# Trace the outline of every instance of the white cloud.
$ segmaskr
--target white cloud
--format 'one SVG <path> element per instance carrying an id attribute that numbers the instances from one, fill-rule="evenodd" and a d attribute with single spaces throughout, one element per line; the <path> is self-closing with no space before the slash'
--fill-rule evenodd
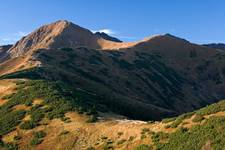
<path id="1" fill-rule="evenodd" d="M 99 32 L 103 32 L 110 35 L 115 35 L 116 33 L 116 32 L 110 29 L 102 29 L 100 30 L 99 31 Z"/>
<path id="2" fill-rule="evenodd" d="M 27 32 L 19 31 L 13 35 L 15 35 L 15 36 L 19 37 L 23 37 L 27 35 L 29 33 Z"/>
<path id="3" fill-rule="evenodd" d="M 125 35 L 122 35 L 118 32 L 108 28 L 103 28 L 105 29 L 95 30 L 91 30 L 92 33 L 101 32 L 103 32 L 109 35 L 120 39 L 124 41 L 129 41 L 138 40 L 139 38 L 138 37 L 134 37 Z"/>
<path id="4" fill-rule="evenodd" d="M 13 44 L 19 40 L 23 37 L 27 35 L 28 33 L 29 32 L 20 31 L 15 32 L 17 33 L 12 33 L 7 35 L 7 36 L 0 37 L 0 45 L 9 44 Z"/>
<path id="5" fill-rule="evenodd" d="M 90 30 L 94 33 L 99 32 L 103 32 L 109 35 L 116 35 L 118 33 L 116 32 L 111 29 L 101 29 L 99 30 Z"/>

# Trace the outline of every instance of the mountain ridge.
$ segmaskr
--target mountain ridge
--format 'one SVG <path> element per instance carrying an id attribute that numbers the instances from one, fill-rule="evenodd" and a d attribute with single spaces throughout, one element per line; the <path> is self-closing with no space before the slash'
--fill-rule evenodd
<path id="1" fill-rule="evenodd" d="M 5 62 L 0 64 L 1 69 L 0 74 L 3 75 L 12 74 L 18 71 L 28 71 L 33 68 L 38 70 L 36 72 L 41 79 L 62 80 L 66 80 L 72 86 L 79 85 L 80 88 L 105 97 L 113 97 L 103 104 L 115 111 L 126 115 L 129 117 L 139 119 L 146 119 L 154 117 L 154 119 L 165 117 L 166 114 L 171 116 L 176 115 L 205 106 L 225 97 L 222 91 L 225 85 L 223 70 L 223 60 L 224 52 L 214 49 L 191 43 L 188 41 L 169 34 L 153 36 L 137 42 L 125 43 L 113 42 L 97 37 L 90 31 L 66 21 L 59 21 L 54 23 L 44 26 L 36 30 L 21 40 L 9 50 L 13 57 Z M 128 110 L 121 110 L 119 109 L 129 107 L 135 110 L 135 113 Z M 118 104 L 122 108 L 114 108 L 113 102 Z M 55 37 L 52 41 L 45 40 L 50 37 Z M 143 109 L 139 113 L 136 105 Z M 37 36 L 43 32 L 42 39 Z M 80 39 L 81 43 L 73 43 Z M 84 36 L 86 41 L 80 37 Z M 27 45 L 28 41 L 32 42 Z M 147 115 L 143 114 L 148 111 Z M 39 46 L 44 44 L 44 47 Z M 23 49 L 24 46 L 28 48 Z"/>

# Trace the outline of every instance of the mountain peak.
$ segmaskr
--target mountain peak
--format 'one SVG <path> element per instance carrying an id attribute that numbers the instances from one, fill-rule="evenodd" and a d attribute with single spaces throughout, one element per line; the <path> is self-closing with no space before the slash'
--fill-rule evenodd
<path id="1" fill-rule="evenodd" d="M 53 23 L 42 26 L 31 33 L 25 37 L 24 37 L 19 41 L 9 50 L 11 57 L 16 57 L 22 55 L 27 52 L 35 49 L 46 48 L 46 49 L 51 48 L 72 47 L 80 46 L 84 46 L 94 48 L 99 48 L 99 46 L 96 41 L 97 41 L 97 37 L 90 31 L 87 29 L 81 27 L 70 22 L 66 20 L 60 20 Z"/>

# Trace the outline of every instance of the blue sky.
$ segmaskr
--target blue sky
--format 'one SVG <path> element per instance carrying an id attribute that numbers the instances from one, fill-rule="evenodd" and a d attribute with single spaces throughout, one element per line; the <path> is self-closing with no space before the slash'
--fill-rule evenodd
<path id="1" fill-rule="evenodd" d="M 32 31 L 41 25 L 59 20 L 64 19 L 74 22 L 76 24 L 94 31 L 102 30 L 125 41 L 133 41 L 138 40 L 157 34 L 171 33 L 172 34 L 186 39 L 196 43 L 225 42 L 225 0 L 7 0 L 1 2 L 0 9 L 0 45 L 9 43 L 13 43 L 28 33 Z"/>

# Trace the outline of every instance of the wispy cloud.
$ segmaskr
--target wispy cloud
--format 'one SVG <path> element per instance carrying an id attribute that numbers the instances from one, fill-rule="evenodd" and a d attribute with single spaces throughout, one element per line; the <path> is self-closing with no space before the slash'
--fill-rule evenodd
<path id="1" fill-rule="evenodd" d="M 109 35 L 116 35 L 117 33 L 117 32 L 111 29 L 106 28 L 104 29 L 94 30 L 90 30 L 94 33 L 99 32 L 103 32 Z"/>
<path id="2" fill-rule="evenodd" d="M 27 35 L 28 33 L 29 32 L 20 31 L 15 32 L 17 33 L 12 33 L 6 36 L 4 36 L 0 37 L 0 45 L 8 44 L 12 44 L 19 40 L 23 37 Z"/>
<path id="3" fill-rule="evenodd" d="M 117 37 L 118 38 L 124 41 L 128 41 L 140 39 L 137 37 L 135 37 L 121 34 L 121 33 L 112 29 L 106 28 L 103 29 L 95 30 L 90 30 L 94 33 L 99 32 L 103 32 L 111 36 Z"/>
<path id="4" fill-rule="evenodd" d="M 29 32 L 19 31 L 15 33 L 14 34 L 14 35 L 21 38 L 22 37 L 26 36 L 28 33 Z"/>

